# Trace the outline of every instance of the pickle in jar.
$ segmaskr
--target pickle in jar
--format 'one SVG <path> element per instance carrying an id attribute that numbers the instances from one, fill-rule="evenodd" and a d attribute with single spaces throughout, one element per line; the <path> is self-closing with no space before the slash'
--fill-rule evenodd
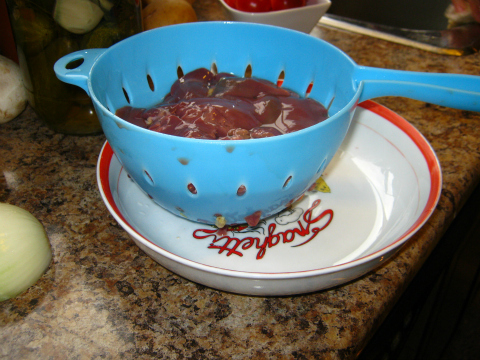
<path id="1" fill-rule="evenodd" d="M 12 26 L 15 34 L 17 45 L 21 46 L 26 56 L 30 56 L 35 55 L 42 51 L 56 36 L 55 24 L 52 19 L 45 15 L 42 11 L 31 8 L 24 7 L 14 8 Z"/>

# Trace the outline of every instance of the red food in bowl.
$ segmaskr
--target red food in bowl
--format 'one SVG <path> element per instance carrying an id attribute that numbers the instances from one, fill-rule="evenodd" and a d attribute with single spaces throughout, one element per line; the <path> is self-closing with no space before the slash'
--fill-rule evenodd
<path id="1" fill-rule="evenodd" d="M 306 5 L 306 0 L 225 0 L 226 4 L 237 10 L 248 12 L 263 12 L 284 10 L 299 7 Z"/>
<path id="2" fill-rule="evenodd" d="M 269 0 L 238 0 L 233 3 L 235 3 L 232 7 L 238 10 L 248 12 L 264 12 L 271 11 L 272 9 L 271 1 Z"/>
<path id="3" fill-rule="evenodd" d="M 200 68 L 185 75 L 173 83 L 171 90 L 159 105 L 146 109 L 142 109 L 125 106 L 116 111 L 117 116 L 136 125 L 158 132 L 182 137 L 215 140 L 238 140 L 270 137 L 298 131 L 316 124 L 328 118 L 328 111 L 323 105 L 312 99 L 301 97 L 294 92 L 282 88 L 271 82 L 262 79 L 237 77 L 226 73 L 215 74 L 204 68 Z"/>

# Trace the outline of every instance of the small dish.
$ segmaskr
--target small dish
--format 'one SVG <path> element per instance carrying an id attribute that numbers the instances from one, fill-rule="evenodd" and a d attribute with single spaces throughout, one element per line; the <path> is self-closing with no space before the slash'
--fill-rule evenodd
<path id="1" fill-rule="evenodd" d="M 255 23 L 271 25 L 283 27 L 299 31 L 306 33 L 310 33 L 320 19 L 327 11 L 331 4 L 330 0 L 308 0 L 306 6 L 302 7 L 278 11 L 263 12 L 255 13 L 240 11 L 233 8 L 227 4 L 224 0 L 220 0 L 220 1 L 230 16 L 234 21 Z"/>
<path id="2" fill-rule="evenodd" d="M 348 134 L 338 153 L 326 169 L 316 189 L 308 192 L 300 201 L 275 216 L 265 219 L 255 228 L 240 226 L 219 231 L 216 227 L 193 222 L 174 215 L 157 205 L 129 178 L 107 142 L 101 151 L 97 169 L 97 178 L 101 195 L 109 211 L 142 250 L 166 268 L 190 280 L 224 291 L 261 296 L 277 296 L 312 292 L 340 285 L 357 278 L 387 261 L 428 219 L 433 212 L 440 196 L 442 180 L 440 166 L 434 151 L 423 136 L 407 121 L 386 108 L 370 100 L 359 105 Z"/>

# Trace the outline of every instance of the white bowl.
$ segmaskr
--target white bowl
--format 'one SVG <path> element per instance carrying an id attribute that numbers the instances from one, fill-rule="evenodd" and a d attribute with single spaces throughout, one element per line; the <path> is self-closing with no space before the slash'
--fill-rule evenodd
<path id="1" fill-rule="evenodd" d="M 162 266 L 190 280 L 213 288 L 236 293 L 264 296 L 288 295 L 312 292 L 340 285 L 353 280 L 384 263 L 425 223 L 433 212 L 440 196 L 442 182 L 440 165 L 434 151 L 423 136 L 407 121 L 391 111 L 371 101 L 360 104 L 345 142 L 322 176 L 325 182 L 315 191 L 309 191 L 303 199 L 278 215 L 265 219 L 255 228 L 234 227 L 220 232 L 215 227 L 196 223 L 176 216 L 156 205 L 128 176 L 107 142 L 103 148 L 98 163 L 98 183 L 103 200 L 112 215 L 138 246 Z"/>
<path id="2" fill-rule="evenodd" d="M 285 10 L 255 13 L 240 11 L 233 8 L 226 4 L 224 0 L 220 0 L 232 19 L 235 21 L 255 23 L 271 25 L 283 27 L 299 31 L 306 33 L 310 33 L 320 19 L 327 11 L 331 4 L 330 0 L 307 0 L 307 6 Z"/>

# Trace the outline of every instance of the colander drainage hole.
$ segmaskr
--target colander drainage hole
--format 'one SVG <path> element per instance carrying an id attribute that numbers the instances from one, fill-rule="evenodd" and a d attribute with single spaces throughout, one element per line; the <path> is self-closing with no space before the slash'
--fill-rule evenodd
<path id="1" fill-rule="evenodd" d="M 107 95 L 105 98 L 105 105 L 107 109 L 111 112 L 112 112 L 112 109 L 116 108 L 113 106 L 111 101 L 109 97 Z"/>
<path id="2" fill-rule="evenodd" d="M 292 179 L 292 178 L 291 174 L 286 180 L 283 186 L 283 188 L 287 188 L 289 185 Z"/>
<path id="3" fill-rule="evenodd" d="M 247 78 L 251 78 L 252 74 L 252 67 L 250 63 L 246 68 L 244 73 L 244 77 Z"/>
<path id="4" fill-rule="evenodd" d="M 147 80 L 150 90 L 153 92 L 155 89 L 154 83 L 150 75 L 148 73 L 147 75 Z"/>
<path id="5" fill-rule="evenodd" d="M 180 78 L 184 76 L 184 73 L 182 68 L 180 67 L 182 66 L 178 66 L 177 69 L 177 77 Z"/>
<path id="6" fill-rule="evenodd" d="M 190 192 L 191 193 L 195 195 L 197 194 L 197 191 L 195 186 L 191 183 L 190 182 L 187 186 L 187 188 Z"/>
<path id="7" fill-rule="evenodd" d="M 124 90 L 126 89 L 122 87 L 123 92 L 126 99 L 129 104 L 130 104 L 130 101 L 129 96 L 126 90 Z"/>
<path id="8" fill-rule="evenodd" d="M 309 96 L 314 84 L 313 82 L 314 81 L 310 82 L 308 86 L 306 91 L 306 95 L 304 96 L 308 97 Z"/>
<path id="9" fill-rule="evenodd" d="M 238 189 L 237 190 L 237 196 L 242 196 L 246 193 L 247 189 L 246 189 L 245 185 L 240 185 Z"/>
<path id="10" fill-rule="evenodd" d="M 211 66 L 211 72 L 216 75 L 217 73 L 218 75 L 218 70 L 217 66 L 215 62 L 213 62 Z"/>
<path id="11" fill-rule="evenodd" d="M 145 170 L 144 169 L 144 173 L 147 180 L 153 185 L 154 183 L 154 181 L 150 174 Z"/>
<path id="12" fill-rule="evenodd" d="M 277 86 L 281 87 L 283 84 L 283 83 L 285 76 L 285 72 L 282 70 L 277 79 Z"/>

